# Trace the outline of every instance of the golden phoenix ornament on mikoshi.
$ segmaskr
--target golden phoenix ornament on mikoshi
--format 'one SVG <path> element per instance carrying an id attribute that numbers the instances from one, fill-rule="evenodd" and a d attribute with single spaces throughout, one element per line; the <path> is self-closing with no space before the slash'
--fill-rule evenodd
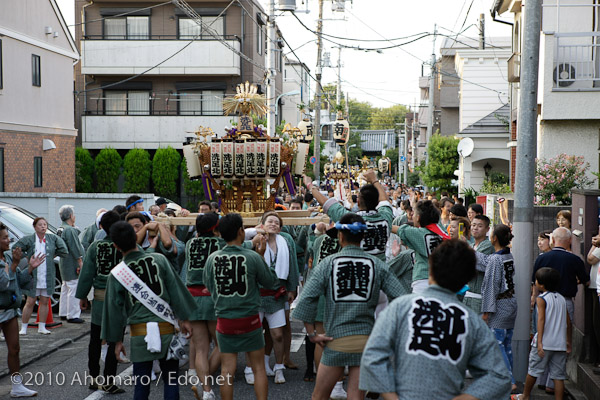
<path id="1" fill-rule="evenodd" d="M 229 115 L 238 112 L 241 114 L 255 114 L 259 116 L 263 116 L 267 113 L 268 109 L 265 104 L 266 100 L 265 96 L 257 93 L 258 89 L 257 86 L 246 81 L 245 84 L 239 84 L 236 88 L 236 95 L 223 100 L 223 110 L 225 115 Z"/>

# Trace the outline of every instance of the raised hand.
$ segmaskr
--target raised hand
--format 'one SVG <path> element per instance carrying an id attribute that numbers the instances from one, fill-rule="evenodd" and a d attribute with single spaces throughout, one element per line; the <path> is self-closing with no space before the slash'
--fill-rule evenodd
<path id="1" fill-rule="evenodd" d="M 38 267 L 45 261 L 46 255 L 46 254 L 39 253 L 38 255 L 34 255 L 30 258 L 29 262 L 29 266 L 30 266 L 32 270 L 37 268 Z"/>

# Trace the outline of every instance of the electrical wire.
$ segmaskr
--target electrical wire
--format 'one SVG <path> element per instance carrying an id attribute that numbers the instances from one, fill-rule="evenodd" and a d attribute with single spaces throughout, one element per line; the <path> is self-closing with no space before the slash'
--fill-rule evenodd
<path id="1" fill-rule="evenodd" d="M 76 94 L 78 96 L 83 93 L 87 93 L 93 91 L 106 89 L 120 84 L 125 83 L 145 74 L 163 64 L 174 57 L 180 53 L 192 44 L 197 38 L 201 36 L 200 32 L 183 47 L 160 62 L 142 72 L 120 81 L 101 86 L 97 88 L 87 89 L 81 91 L 77 91 Z M 202 24 L 202 26 L 207 28 L 208 33 L 213 36 L 222 43 L 226 43 L 221 39 L 209 31 L 213 29 L 209 27 L 222 15 L 236 0 L 232 0 L 228 5 L 217 17 L 210 25 Z"/>
<path id="2" fill-rule="evenodd" d="M 414 39 L 402 43 L 396 44 L 390 39 L 380 40 L 385 41 L 392 43 L 393 44 L 389 46 L 381 47 L 368 48 L 357 46 L 351 46 L 340 43 L 327 38 L 322 32 L 320 35 L 321 39 L 322 39 L 343 48 L 359 50 L 368 51 L 379 51 L 386 50 L 394 48 L 399 48 L 406 45 L 413 43 L 424 38 L 433 35 L 428 32 L 423 32 L 420 36 Z M 300 20 L 298 16 L 295 13 L 293 14 L 296 19 L 305 29 L 319 37 L 319 34 L 308 27 Z"/>
<path id="3" fill-rule="evenodd" d="M 138 9 L 133 10 L 119 14 L 87 21 L 85 21 L 78 23 L 67 25 L 69 27 L 73 27 L 81 25 L 86 25 L 84 24 L 95 22 L 102 21 L 108 18 L 116 18 L 124 16 L 135 13 L 141 11 L 151 9 L 162 6 L 173 3 L 171 2 L 173 1 L 166 1 L 166 2 Z"/>

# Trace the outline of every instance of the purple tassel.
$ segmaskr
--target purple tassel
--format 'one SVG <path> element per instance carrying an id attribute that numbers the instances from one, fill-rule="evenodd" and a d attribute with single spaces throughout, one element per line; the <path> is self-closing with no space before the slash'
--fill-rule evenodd
<path id="1" fill-rule="evenodd" d="M 207 173 L 203 173 L 202 178 L 203 187 L 204 193 L 205 198 L 207 198 L 211 201 L 214 201 L 215 195 L 212 185 L 212 184 L 209 178 L 209 174 Z"/>
<path id="2" fill-rule="evenodd" d="M 283 172 L 284 183 L 288 192 L 293 197 L 296 193 L 296 188 L 292 176 L 290 172 L 290 168 L 291 167 L 287 166 L 284 173 Z"/>

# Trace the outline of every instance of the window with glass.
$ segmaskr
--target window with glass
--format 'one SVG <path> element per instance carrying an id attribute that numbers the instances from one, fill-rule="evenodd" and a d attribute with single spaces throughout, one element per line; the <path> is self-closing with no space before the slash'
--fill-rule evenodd
<path id="1" fill-rule="evenodd" d="M 41 86 L 41 60 L 40 56 L 36 55 L 32 55 L 32 85 L 35 86 Z"/>
<path id="2" fill-rule="evenodd" d="M 179 39 L 188 39 L 201 38 L 208 39 L 213 38 L 213 34 L 220 36 L 224 36 L 224 17 L 212 16 L 201 16 L 201 26 L 195 20 L 188 18 L 179 18 L 179 32 L 178 30 Z"/>
<path id="3" fill-rule="evenodd" d="M 178 93 L 179 97 L 179 115 L 223 115 L 222 104 L 224 95 L 224 91 L 220 90 L 187 90 Z"/>
<path id="4" fill-rule="evenodd" d="M 150 91 L 134 91 L 136 90 L 122 91 L 105 91 L 104 98 L 104 105 L 105 115 L 150 115 Z"/>
<path id="5" fill-rule="evenodd" d="M 0 38 L 0 89 L 4 88 L 3 87 L 3 72 L 2 49 L 2 41 Z"/>
<path id="6" fill-rule="evenodd" d="M 263 51 L 264 41 L 264 34 L 262 26 L 258 25 L 257 28 L 257 51 L 259 55 L 262 55 Z"/>
<path id="7" fill-rule="evenodd" d="M 148 40 L 150 28 L 149 25 L 149 16 L 126 16 L 128 17 L 106 18 L 104 20 L 104 38 L 112 40 Z"/>
<path id="8" fill-rule="evenodd" d="M 42 161 L 42 157 L 34 157 L 34 187 L 42 187 L 43 180 L 42 179 L 43 174 Z"/>

